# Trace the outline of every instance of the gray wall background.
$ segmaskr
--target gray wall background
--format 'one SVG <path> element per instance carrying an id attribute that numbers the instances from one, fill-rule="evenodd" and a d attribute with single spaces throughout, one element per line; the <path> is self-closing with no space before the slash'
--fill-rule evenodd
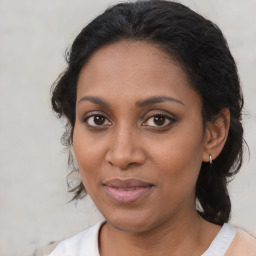
<path id="1" fill-rule="evenodd" d="M 70 236 L 90 226 L 102 218 L 88 197 L 76 205 L 72 203 L 68 204 L 70 197 L 67 192 L 66 184 L 67 164 L 67 153 L 59 141 L 61 135 L 63 131 L 64 122 L 58 121 L 52 113 L 50 105 L 50 86 L 65 66 L 64 55 L 65 50 L 83 27 L 110 4 L 118 2 L 113 0 L 71 0 L 0 0 L 0 142 L 0 256 L 22 256 L 35 255 L 43 255 L 43 249 L 50 241 L 58 241 Z M 245 97 L 246 115 L 244 119 L 245 129 L 245 136 L 251 151 L 251 158 L 247 159 L 241 171 L 230 185 L 230 189 L 233 206 L 231 223 L 239 226 L 256 235 L 256 120 L 256 74 L 255 70 L 256 58 L 256 31 L 255 20 L 256 0 L 250 0 L 243 1 L 237 0 L 190 0 L 192 1 L 181 1 L 218 24 L 226 36 L 233 54 L 237 62 Z"/>

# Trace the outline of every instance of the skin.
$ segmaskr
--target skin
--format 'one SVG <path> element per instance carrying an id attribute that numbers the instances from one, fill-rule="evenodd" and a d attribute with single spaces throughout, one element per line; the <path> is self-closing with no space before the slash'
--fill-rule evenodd
<path id="1" fill-rule="evenodd" d="M 106 224 L 102 227 L 99 237 L 99 249 L 101 255 L 171 255 L 201 255 L 208 247 L 221 227 L 207 222 L 198 215 L 195 209 L 195 187 L 202 161 L 209 161 L 209 154 L 215 159 L 223 148 L 227 136 L 229 125 L 229 110 L 223 110 L 216 122 L 207 124 L 206 130 L 203 126 L 201 113 L 202 103 L 199 95 L 190 85 L 186 75 L 177 63 L 155 46 L 144 42 L 128 42 L 124 41 L 105 46 L 95 52 L 80 72 L 77 90 L 76 119 L 74 130 L 73 146 L 82 179 L 86 189 L 99 210 L 107 220 Z M 119 204 L 107 195 L 103 185 L 104 181 L 112 178 L 135 178 L 154 185 L 149 193 L 134 202 L 127 204 Z M 171 100 L 161 98 L 161 102 L 144 102 L 148 99 L 156 96 L 168 96 Z M 95 114 L 100 121 L 95 120 Z"/>

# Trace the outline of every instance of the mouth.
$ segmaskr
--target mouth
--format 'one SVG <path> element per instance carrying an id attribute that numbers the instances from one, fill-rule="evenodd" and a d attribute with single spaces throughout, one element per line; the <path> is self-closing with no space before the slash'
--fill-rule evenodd
<path id="1" fill-rule="evenodd" d="M 105 190 L 108 196 L 114 201 L 120 204 L 126 204 L 134 202 L 147 195 L 151 192 L 154 186 L 155 185 L 136 179 L 125 179 L 125 180 L 114 178 L 116 179 L 107 180 L 107 181 L 103 183 L 104 187 Z"/>

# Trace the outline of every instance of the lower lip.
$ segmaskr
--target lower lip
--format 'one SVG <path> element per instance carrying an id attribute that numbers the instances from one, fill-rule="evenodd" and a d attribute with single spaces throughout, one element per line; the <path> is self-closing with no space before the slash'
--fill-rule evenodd
<path id="1" fill-rule="evenodd" d="M 105 190 L 110 198 L 114 200 L 114 201 L 118 203 L 125 204 L 131 203 L 143 197 L 149 193 L 150 193 L 153 187 L 154 186 L 142 187 L 130 188 L 129 190 L 121 188 L 117 188 L 108 186 L 104 186 Z"/>

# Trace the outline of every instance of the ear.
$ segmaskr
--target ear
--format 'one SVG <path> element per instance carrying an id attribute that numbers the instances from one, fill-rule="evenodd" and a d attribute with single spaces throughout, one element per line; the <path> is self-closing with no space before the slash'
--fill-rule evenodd
<path id="1" fill-rule="evenodd" d="M 210 158 L 210 154 L 213 160 L 220 154 L 224 146 L 228 136 L 228 133 L 230 125 L 230 113 L 229 109 L 225 108 L 220 111 L 220 112 L 214 120 L 212 121 L 207 122 L 206 126 L 205 137 L 204 149 L 202 159 L 202 161 L 207 162 L 209 162 Z"/>

